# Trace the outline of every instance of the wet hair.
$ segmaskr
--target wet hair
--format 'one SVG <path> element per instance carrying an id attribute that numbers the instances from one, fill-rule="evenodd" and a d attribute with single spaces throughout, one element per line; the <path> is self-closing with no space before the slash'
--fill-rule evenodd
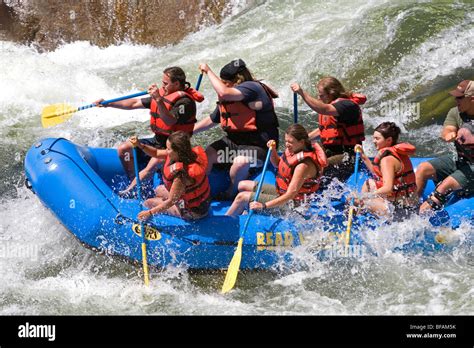
<path id="1" fill-rule="evenodd" d="M 349 98 L 353 94 L 349 91 L 346 91 L 344 87 L 341 82 L 334 77 L 329 76 L 323 78 L 319 81 L 317 85 L 317 89 L 322 88 L 325 93 L 330 96 L 331 100 L 335 100 L 339 98 Z"/>
<path id="2" fill-rule="evenodd" d="M 196 153 L 192 151 L 192 147 L 189 134 L 183 131 L 175 131 L 167 138 L 170 143 L 172 150 L 176 152 L 178 156 L 178 161 L 186 165 L 196 162 L 197 157 Z"/>
<path id="3" fill-rule="evenodd" d="M 178 81 L 181 89 L 183 90 L 190 87 L 190 83 L 186 81 L 186 76 L 184 71 L 179 67 L 168 67 L 162 72 L 165 74 L 169 77 L 172 82 L 174 82 Z"/>
<path id="4" fill-rule="evenodd" d="M 392 137 L 392 146 L 397 144 L 398 143 L 398 139 L 401 132 L 400 128 L 393 122 L 384 122 L 382 123 L 376 127 L 374 131 L 375 131 L 379 132 L 386 140 L 388 137 Z"/>
<path id="5" fill-rule="evenodd" d="M 298 124 L 293 124 L 289 126 L 285 132 L 286 134 L 291 136 L 295 138 L 295 139 L 299 141 L 304 140 L 304 142 L 306 150 L 310 150 L 312 149 L 312 145 L 307 131 L 302 125 Z"/>

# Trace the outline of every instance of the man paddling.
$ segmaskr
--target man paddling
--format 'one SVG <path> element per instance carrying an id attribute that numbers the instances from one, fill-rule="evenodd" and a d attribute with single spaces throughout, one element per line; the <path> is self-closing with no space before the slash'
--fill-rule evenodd
<path id="1" fill-rule="evenodd" d="M 132 99 L 109 103 L 102 107 L 111 107 L 128 110 L 139 109 L 145 108 L 150 109 L 150 128 L 156 134 L 150 138 L 139 139 L 141 143 L 149 145 L 157 149 L 165 149 L 168 137 L 174 132 L 180 130 L 192 135 L 194 126 L 196 122 L 196 102 L 202 102 L 204 99 L 203 95 L 191 87 L 186 80 L 186 76 L 183 70 L 179 67 L 168 67 L 163 72 L 161 89 L 156 84 L 152 84 L 148 89 L 150 97 L 138 99 Z M 137 152 L 139 167 L 147 166 L 139 174 L 142 180 L 153 174 L 161 163 L 160 159 L 152 158 L 144 152 L 140 150 Z M 127 141 L 119 145 L 118 150 L 122 164 L 127 174 L 130 178 L 134 177 L 132 148 L 131 143 Z M 128 193 L 135 185 L 135 179 L 131 184 L 122 194 Z M 104 99 L 100 99 L 94 103 L 98 104 Z"/>
<path id="2" fill-rule="evenodd" d="M 450 93 L 456 99 L 456 106 L 449 111 L 443 126 L 441 137 L 445 142 L 454 142 L 456 150 L 456 155 L 449 154 L 420 164 L 416 172 L 417 190 L 418 196 L 422 195 L 428 179 L 433 179 L 437 184 L 434 191 L 420 207 L 420 213 L 441 209 L 446 201 L 449 194 L 453 191 L 457 191 L 461 190 L 468 195 L 474 193 L 474 81 L 464 80 Z"/>

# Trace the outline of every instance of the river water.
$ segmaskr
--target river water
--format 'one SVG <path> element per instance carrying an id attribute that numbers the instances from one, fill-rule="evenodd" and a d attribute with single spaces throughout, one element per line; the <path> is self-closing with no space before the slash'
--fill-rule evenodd
<path id="1" fill-rule="evenodd" d="M 296 256 L 309 262 L 305 270 L 274 272 L 247 272 L 240 274 L 235 291 L 225 296 L 219 295 L 224 273 L 191 273 L 179 268 L 153 271 L 150 288 L 143 287 L 138 267 L 85 249 L 24 186 L 23 160 L 27 149 L 42 137 L 64 137 L 83 145 L 114 147 L 133 134 L 148 135 L 147 110 L 127 111 L 95 108 L 75 114 L 69 121 L 53 128 L 43 129 L 40 123 L 41 110 L 47 104 L 65 102 L 77 106 L 88 104 L 101 97 L 108 99 L 142 90 L 151 83 L 160 81 L 162 69 L 173 64 L 184 68 L 191 83 L 196 83 L 199 62 L 206 62 L 216 71 L 233 58 L 243 58 L 256 77 L 264 79 L 281 93 L 276 103 L 283 130 L 292 122 L 292 94 L 288 85 L 295 80 L 314 93 L 314 83 L 324 75 L 337 76 L 349 89 L 367 94 L 368 100 L 363 112 L 369 132 L 383 120 L 394 120 L 404 129 L 402 138 L 416 144 L 419 157 L 435 156 L 453 150 L 437 138 L 441 128 L 440 122 L 419 128 L 410 127 L 411 122 L 421 117 L 418 102 L 430 95 L 454 85 L 461 80 L 474 77 L 474 7 L 470 1 L 362 1 L 267 1 L 245 6 L 236 1 L 236 12 L 218 26 L 206 27 L 176 45 L 163 48 L 129 44 L 99 48 L 84 42 L 68 43 L 52 52 L 39 53 L 31 47 L 4 41 L 0 42 L 0 314 L 255 314 L 315 314 L 474 314 L 474 256 L 471 248 L 460 248 L 452 252 L 426 256 L 419 254 L 406 255 L 384 251 L 393 241 L 411 237 L 413 231 L 426 228 L 426 222 L 417 217 L 376 231 L 380 256 L 354 260 L 312 261 L 304 249 L 295 250 Z M 209 114 L 217 98 L 205 77 L 201 89 L 207 99 L 198 108 L 199 119 Z M 300 103 L 300 123 L 315 128 L 316 116 Z M 194 137 L 196 142 L 204 145 L 222 136 L 218 129 Z M 369 136 L 365 146 L 370 155 L 375 153 Z M 473 233 L 469 225 L 461 225 L 460 234 Z"/>

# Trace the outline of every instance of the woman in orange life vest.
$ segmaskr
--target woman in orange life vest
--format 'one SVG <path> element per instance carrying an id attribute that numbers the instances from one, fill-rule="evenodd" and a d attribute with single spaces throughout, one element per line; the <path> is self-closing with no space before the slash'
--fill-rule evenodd
<path id="1" fill-rule="evenodd" d="M 218 96 L 218 105 L 211 115 L 198 122 L 194 128 L 194 133 L 201 132 L 219 124 L 226 133 L 224 137 L 208 146 L 206 150 L 209 159 L 208 174 L 214 166 L 220 169 L 229 170 L 231 184 L 225 192 L 221 193 L 222 199 L 232 199 L 237 191 L 239 181 L 247 178 L 251 169 L 261 167 L 264 163 L 267 151 L 267 143 L 270 139 L 278 142 L 279 134 L 278 128 L 279 126 L 272 99 L 279 96 L 273 90 L 253 77 L 243 60 L 237 59 L 225 65 L 220 72 L 220 78 L 213 72 L 207 64 L 200 64 L 199 69 L 208 76 L 210 81 Z"/>
<path id="2" fill-rule="evenodd" d="M 304 203 L 309 196 L 315 193 L 319 188 L 319 179 L 323 172 L 323 168 L 327 166 L 326 156 L 321 146 L 317 143 L 311 144 L 306 129 L 302 126 L 298 124 L 293 124 L 285 131 L 285 151 L 280 158 L 276 150 L 276 141 L 270 140 L 267 145 L 272 151 L 270 159 L 274 167 L 278 168 L 278 172 L 275 186 L 273 185 L 264 184 L 258 202 L 254 202 L 250 203 L 250 209 L 256 210 L 287 206 L 291 206 L 290 201 L 298 205 Z M 258 183 L 256 181 L 244 180 L 239 183 L 239 193 L 226 214 L 232 216 L 242 214 L 249 202 L 253 200 Z"/>
<path id="3" fill-rule="evenodd" d="M 152 146 L 158 149 L 165 149 L 168 136 L 175 131 L 181 130 L 186 132 L 191 136 L 196 122 L 196 102 L 201 102 L 205 99 L 202 94 L 190 87 L 190 85 L 186 80 L 186 76 L 183 70 L 179 67 L 168 67 L 163 71 L 162 82 L 162 87 L 158 88 L 157 84 L 152 84 L 148 89 L 149 97 L 138 99 L 131 99 L 110 103 L 102 107 L 111 107 L 128 110 L 148 108 L 150 111 L 150 128 L 155 133 L 154 137 L 142 139 L 140 139 L 141 142 Z M 138 161 L 140 167 L 145 167 L 139 174 L 142 180 L 150 176 L 155 172 L 161 161 L 160 159 L 152 158 L 142 151 L 137 151 Z M 134 178 L 132 147 L 128 141 L 119 145 L 118 152 L 123 166 L 129 178 Z M 136 183 L 134 179 L 128 188 L 120 193 L 125 196 L 132 190 Z M 99 104 L 103 99 L 94 102 Z"/>
<path id="4" fill-rule="evenodd" d="M 366 99 L 364 95 L 347 92 L 339 80 L 333 77 L 324 77 L 318 83 L 316 87 L 319 95 L 319 99 L 314 98 L 301 88 L 297 82 L 289 85 L 293 92 L 297 93 L 301 96 L 308 106 L 319 114 L 319 127 L 313 131 L 309 133 L 310 139 L 313 141 L 320 139 L 325 149 L 328 159 L 329 165 L 321 182 L 322 189 L 324 188 L 331 182 L 333 178 L 337 178 L 344 183 L 352 174 L 354 170 L 355 160 L 354 146 L 361 143 L 365 138 L 364 126 L 360 106 L 365 103 Z"/>
<path id="5" fill-rule="evenodd" d="M 361 151 L 361 157 L 367 167 L 373 175 L 375 179 L 368 179 L 364 184 L 362 188 L 362 193 L 355 202 L 355 205 L 366 209 L 371 212 L 380 216 L 389 216 L 393 213 L 404 217 L 409 213 L 414 212 L 418 204 L 418 199 L 416 193 L 416 180 L 411 161 L 409 156 L 414 154 L 416 150 L 414 146 L 408 143 L 398 143 L 398 138 L 400 133 L 400 129 L 394 122 L 384 122 L 375 129 L 373 137 L 373 142 L 378 152 L 373 162 L 365 155 L 361 145 L 355 145 L 355 151 L 358 147 Z"/>
<path id="6" fill-rule="evenodd" d="M 163 177 L 164 185 L 157 186 L 155 198 L 147 199 L 144 204 L 149 210 L 141 211 L 138 215 L 138 219 L 148 219 L 154 214 L 162 212 L 167 214 L 181 217 L 185 219 L 199 219 L 207 216 L 210 203 L 210 188 L 208 179 L 206 173 L 207 161 L 207 157 L 203 148 L 199 146 L 192 148 L 189 135 L 182 131 L 178 131 L 171 134 L 168 138 L 166 144 L 166 150 L 158 149 L 143 143 L 135 137 L 129 139 L 131 145 L 140 149 L 151 157 L 161 159 L 165 161 L 163 169 Z"/>

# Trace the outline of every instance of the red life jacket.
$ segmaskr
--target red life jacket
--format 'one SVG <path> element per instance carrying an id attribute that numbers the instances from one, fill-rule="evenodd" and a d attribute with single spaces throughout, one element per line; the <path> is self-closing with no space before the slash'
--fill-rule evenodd
<path id="1" fill-rule="evenodd" d="M 409 156 L 414 154 L 416 150 L 414 146 L 408 143 L 400 143 L 390 147 L 383 148 L 379 151 L 373 161 L 373 168 L 376 175 L 375 182 L 377 189 L 383 186 L 383 180 L 380 165 L 381 159 L 391 154 L 401 162 L 401 170 L 395 174 L 393 190 L 393 193 L 388 196 L 389 198 L 408 197 L 416 190 L 416 180 L 411 161 Z"/>
<path id="2" fill-rule="evenodd" d="M 222 100 L 217 102 L 220 113 L 220 123 L 223 130 L 227 132 L 253 132 L 257 131 L 257 111 L 252 109 L 247 105 L 240 101 L 224 101 Z M 258 81 L 254 81 L 261 85 L 269 98 L 273 102 L 273 98 L 278 97 L 269 91 L 268 86 Z"/>
<path id="3" fill-rule="evenodd" d="M 323 172 L 323 168 L 327 166 L 327 159 L 324 151 L 321 146 L 315 143 L 313 146 L 313 151 L 302 151 L 292 155 L 291 155 L 287 149 L 280 158 L 276 180 L 276 187 L 279 194 L 282 195 L 287 191 L 293 176 L 294 171 L 297 165 L 304 161 L 304 159 L 309 158 L 315 164 L 317 171 L 315 177 L 306 179 L 303 184 L 294 200 L 299 201 L 303 201 L 306 195 L 316 192 L 319 188 L 319 179 Z"/>
<path id="4" fill-rule="evenodd" d="M 169 157 L 167 157 L 163 170 L 163 182 L 167 190 L 170 191 L 174 179 L 178 173 L 182 172 L 186 173 L 193 183 L 186 186 L 185 194 L 180 198 L 184 203 L 184 208 L 188 210 L 198 207 L 210 198 L 210 186 L 206 172 L 208 161 L 207 156 L 203 148 L 199 146 L 195 146 L 192 150 L 197 156 L 196 162 L 190 164 L 186 166 L 181 162 L 170 163 Z"/>
<path id="5" fill-rule="evenodd" d="M 349 125 L 343 122 L 339 122 L 337 117 L 328 115 L 319 114 L 319 126 L 321 140 L 324 146 L 338 145 L 349 146 L 353 147 L 357 144 L 361 144 L 365 138 L 364 125 L 362 116 L 362 112 L 359 106 L 359 115 L 357 123 Z M 345 100 L 349 100 L 358 105 L 363 105 L 366 101 L 365 95 L 353 93 L 350 98 L 339 98 L 331 102 L 332 105 L 339 101 Z"/>
<path id="6" fill-rule="evenodd" d="M 175 131 L 181 130 L 191 135 L 193 134 L 193 130 L 196 119 L 195 114 L 187 120 L 183 121 L 178 120 L 178 122 L 173 125 L 167 125 L 161 118 L 159 114 L 158 106 L 155 100 L 151 97 L 150 114 L 150 126 L 155 134 L 168 136 Z M 192 101 L 201 102 L 205 99 L 202 94 L 191 87 L 190 87 L 182 91 L 177 91 L 163 97 L 163 101 L 167 110 L 171 110 L 178 100 L 184 97 L 189 97 Z M 158 90 L 161 96 L 165 93 L 162 87 Z"/>

